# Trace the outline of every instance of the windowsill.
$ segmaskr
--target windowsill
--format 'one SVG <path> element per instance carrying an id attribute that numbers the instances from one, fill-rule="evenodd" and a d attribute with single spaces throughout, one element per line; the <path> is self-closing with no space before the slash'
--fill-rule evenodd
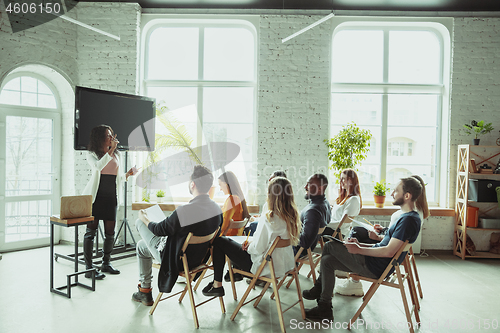
<path id="1" fill-rule="evenodd" d="M 156 203 L 136 202 L 132 203 L 132 210 L 139 210 L 147 208 L 153 206 L 153 205 L 158 204 L 163 211 L 174 211 L 176 208 L 186 204 L 188 202 L 182 202 L 178 201 L 180 202 L 174 202 Z M 259 213 L 259 205 L 247 205 L 250 214 L 255 214 Z M 218 203 L 221 208 L 223 204 L 224 203 Z"/>
<path id="2" fill-rule="evenodd" d="M 365 206 L 361 208 L 359 215 L 382 216 L 387 216 L 391 215 L 399 209 L 399 208 L 392 206 L 380 208 L 376 208 L 375 206 Z M 451 208 L 435 207 L 429 207 L 431 217 L 432 216 L 455 216 L 455 210 Z"/>

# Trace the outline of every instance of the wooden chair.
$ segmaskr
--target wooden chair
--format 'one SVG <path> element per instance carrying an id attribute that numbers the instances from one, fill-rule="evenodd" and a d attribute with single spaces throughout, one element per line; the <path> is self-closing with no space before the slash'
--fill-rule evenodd
<path id="1" fill-rule="evenodd" d="M 414 333 L 414 326 L 419 327 L 420 323 L 420 318 L 418 310 L 419 307 L 413 279 L 409 265 L 408 256 L 406 255 L 402 265 L 399 264 L 397 260 L 402 253 L 410 250 L 412 244 L 406 241 L 393 257 L 381 276 L 377 279 L 368 278 L 358 274 L 350 273 L 349 276 L 357 280 L 362 280 L 371 282 L 372 284 L 363 298 L 363 302 L 358 310 L 353 317 L 350 322 L 351 325 L 355 323 L 361 313 L 378 289 L 379 285 L 383 285 L 399 289 L 401 294 L 405 313 L 410 332 Z M 405 280 L 407 282 L 411 300 L 413 305 L 412 309 L 410 310 L 404 285 Z M 416 319 L 416 325 L 413 323 L 412 314 L 414 314 Z M 391 275 L 389 273 L 394 267 L 394 271 Z M 404 270 L 400 269 L 403 265 Z"/>
<path id="2" fill-rule="evenodd" d="M 285 273 L 285 276 L 294 276 L 296 282 L 298 301 L 293 304 L 283 311 L 278 289 L 278 278 L 275 273 L 273 261 L 273 253 L 276 248 L 282 248 L 291 246 L 290 240 L 277 237 L 265 255 L 261 264 L 255 274 L 241 270 L 233 268 L 229 265 L 229 259 L 226 257 L 228 263 L 234 298 L 237 299 L 236 292 L 234 285 L 234 273 L 238 273 L 252 279 L 249 285 L 233 313 L 230 319 L 234 320 L 242 306 L 247 304 L 255 300 L 254 307 L 257 307 L 262 298 L 270 285 L 272 285 L 274 292 L 276 304 L 278 312 L 281 331 L 285 333 L 285 325 L 283 317 L 283 313 L 287 311 L 299 303 L 301 310 L 302 318 L 305 319 L 305 311 L 299 282 L 297 277 L 298 271 L 296 267 Z M 258 280 L 263 281 L 266 283 L 259 295 L 247 301 L 246 299 Z M 267 264 L 270 271 L 271 277 L 261 276 L 261 274 Z"/>
<path id="3" fill-rule="evenodd" d="M 163 293 L 159 293 L 150 311 L 150 315 L 153 314 L 159 302 L 181 294 L 179 301 L 181 303 L 186 293 L 190 294 L 189 295 L 194 321 L 195 328 L 199 328 L 199 323 L 196 310 L 197 307 L 206 303 L 216 298 L 215 296 L 198 304 L 195 303 L 192 286 L 191 283 L 194 276 L 198 273 L 203 272 L 209 269 L 213 270 L 213 266 L 209 264 L 202 264 L 192 269 L 189 269 L 186 251 L 189 245 L 194 244 L 201 244 L 209 242 L 211 243 L 218 234 L 219 230 L 218 228 L 214 233 L 204 236 L 193 236 L 193 234 L 189 233 L 185 240 L 181 250 L 180 257 L 182 261 L 184 271 L 179 272 L 179 276 L 186 278 L 186 286 L 183 290 L 162 299 Z M 225 309 L 223 297 L 218 297 L 220 302 L 221 311 L 225 314 Z M 160 264 L 153 264 L 153 267 L 160 268 Z M 212 253 L 212 249 L 210 246 L 210 253 Z"/>
<path id="4" fill-rule="evenodd" d="M 231 229 L 237 229 L 244 228 L 247 224 L 249 220 L 249 218 L 245 218 L 244 220 L 240 221 L 234 221 L 232 220 L 229 225 L 228 230 Z M 213 276 L 213 273 L 209 275 L 205 276 L 206 271 L 207 270 L 203 271 L 198 279 L 196 284 L 193 290 L 196 291 L 198 288 L 202 280 L 211 276 Z M 207 263 L 209 266 L 212 262 L 212 257 L 210 257 L 209 261 Z"/>
<path id="5" fill-rule="evenodd" d="M 298 263 L 297 271 L 301 271 L 300 270 L 304 264 L 310 265 L 310 270 L 307 276 L 309 278 L 312 274 L 313 282 L 316 283 L 316 268 L 321 260 L 321 253 L 312 252 L 310 248 L 306 248 L 306 254 L 302 255 L 304 248 L 300 247 L 295 257 L 296 263 Z M 293 281 L 294 277 L 293 275 L 285 287 L 288 289 Z M 324 227 L 319 229 L 318 234 L 320 235 L 324 232 L 325 228 Z M 279 284 L 279 289 L 283 283 L 286 277 L 284 277 Z M 319 238 L 321 239 L 321 235 Z"/>
<path id="6" fill-rule="evenodd" d="M 344 223 L 348 223 L 351 218 L 346 214 L 344 214 L 336 229 L 334 231 L 331 237 L 335 238 L 338 234 L 338 238 L 342 241 L 343 241 L 343 237 L 341 231 L 341 227 L 342 227 Z"/>

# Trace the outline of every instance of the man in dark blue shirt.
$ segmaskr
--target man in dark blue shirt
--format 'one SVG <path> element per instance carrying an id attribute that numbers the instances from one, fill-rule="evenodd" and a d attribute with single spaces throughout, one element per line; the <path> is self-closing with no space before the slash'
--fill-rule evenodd
<path id="1" fill-rule="evenodd" d="M 324 194 L 328 185 L 328 180 L 325 175 L 318 173 L 309 177 L 304 188 L 306 193 L 304 198 L 310 202 L 301 212 L 302 231 L 300 237 L 299 246 L 294 247 L 294 251 L 296 254 L 300 246 L 305 249 L 309 248 L 312 250 L 316 247 L 319 237 L 318 233 L 320 228 L 324 228 L 330 222 L 331 216 L 331 212 L 330 205 Z"/>
<path id="2" fill-rule="evenodd" d="M 389 263 L 391 259 L 407 239 L 411 244 L 415 241 L 420 230 L 421 221 L 418 214 L 415 210 L 415 202 L 422 191 L 422 187 L 419 181 L 412 177 L 402 179 L 392 194 L 394 200 L 393 204 L 401 206 L 403 213 L 399 220 L 393 225 L 380 243 L 374 245 L 359 243 L 356 238 L 350 239 L 345 243 L 335 240 L 326 243 L 322 255 L 320 276 L 312 289 L 303 291 L 304 298 L 311 300 L 317 300 L 319 306 L 306 310 L 306 317 L 310 319 L 326 319 L 333 320 L 332 299 L 333 290 L 335 286 L 335 270 L 339 270 L 356 273 L 371 278 L 379 278 Z M 402 262 L 406 253 L 402 253 L 398 261 Z"/>

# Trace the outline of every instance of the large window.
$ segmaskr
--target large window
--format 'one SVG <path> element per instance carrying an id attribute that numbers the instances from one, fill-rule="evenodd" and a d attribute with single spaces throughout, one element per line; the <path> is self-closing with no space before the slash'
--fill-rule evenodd
<path id="1" fill-rule="evenodd" d="M 353 121 L 361 128 L 370 130 L 373 135 L 370 154 L 359 168 L 362 195 L 366 203 L 372 201 L 373 182 L 385 179 L 393 187 L 398 183 L 399 178 L 416 174 L 420 175 L 426 183 L 427 197 L 429 202 L 438 204 L 441 165 L 440 154 L 441 147 L 443 106 L 446 99 L 446 81 L 445 57 L 449 52 L 449 43 L 445 42 L 447 35 L 443 34 L 437 23 L 365 22 L 345 22 L 337 26 L 333 34 L 332 59 L 331 136 L 336 135 L 343 125 Z"/>
<path id="2" fill-rule="evenodd" d="M 221 168 L 216 168 L 215 177 L 227 170 L 235 172 L 244 190 L 248 190 L 249 183 L 253 176 L 250 171 L 254 153 L 253 137 L 256 100 L 256 63 L 257 59 L 256 30 L 249 22 L 241 20 L 203 20 L 170 19 L 152 21 L 147 24 L 144 37 L 143 74 L 143 93 L 155 99 L 169 109 L 169 117 L 186 128 L 186 133 L 192 140 L 192 147 L 199 147 L 214 142 L 229 142 L 237 144 L 240 148 L 240 153 L 235 160 Z M 167 194 L 175 200 L 181 197 L 190 197 L 186 183 L 168 185 Z M 157 134 L 168 134 L 168 130 L 157 119 L 156 128 Z M 161 158 L 166 158 L 180 151 L 172 148 L 163 151 Z M 145 159 L 145 155 L 139 158 Z"/>
<path id="3" fill-rule="evenodd" d="M 60 112 L 55 93 L 48 82 L 29 73 L 11 74 L 0 91 L 0 125 L 0 168 L 0 184 L 6 184 L 0 188 L 0 249 L 13 249 L 48 244 L 49 236 L 49 218 L 53 213 L 53 207 L 57 205 L 59 197 L 58 172 L 60 165 L 60 150 L 57 145 L 60 141 Z"/>

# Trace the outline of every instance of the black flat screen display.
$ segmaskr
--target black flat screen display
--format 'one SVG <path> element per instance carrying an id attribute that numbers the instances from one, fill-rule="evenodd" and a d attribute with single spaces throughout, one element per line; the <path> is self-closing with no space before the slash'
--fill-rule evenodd
<path id="1" fill-rule="evenodd" d="M 111 126 L 119 141 L 118 149 L 122 150 L 145 151 L 154 151 L 155 125 L 155 99 L 149 97 L 132 95 L 77 86 L 75 90 L 75 119 L 74 146 L 75 150 L 86 150 L 89 142 L 89 136 L 92 129 L 96 126 L 103 124 Z"/>

